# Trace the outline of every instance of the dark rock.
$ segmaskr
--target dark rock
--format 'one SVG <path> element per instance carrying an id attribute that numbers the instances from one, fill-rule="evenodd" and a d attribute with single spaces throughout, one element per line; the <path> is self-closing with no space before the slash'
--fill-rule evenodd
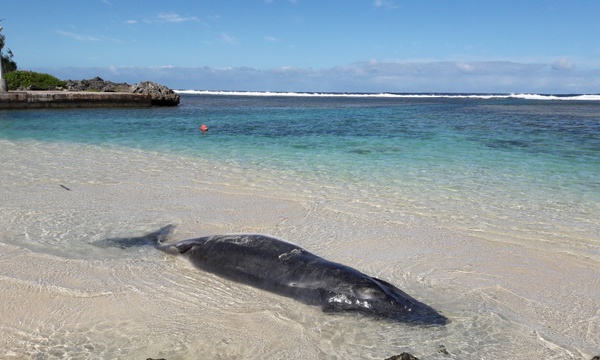
<path id="1" fill-rule="evenodd" d="M 65 89 L 69 91 L 100 92 L 120 92 L 138 94 L 150 95 L 152 100 L 152 105 L 167 106 L 174 106 L 179 104 L 180 100 L 180 96 L 172 90 L 165 86 L 152 82 L 142 82 L 136 85 L 131 85 L 124 83 L 117 83 L 106 81 L 99 77 L 86 80 L 66 80 Z"/>
<path id="2" fill-rule="evenodd" d="M 444 344 L 438 346 L 438 353 L 440 353 L 446 355 L 450 355 L 450 354 L 447 350 Z"/>
<path id="3" fill-rule="evenodd" d="M 174 106 L 179 104 L 180 100 L 180 96 L 172 90 L 162 85 L 152 82 L 146 81 L 132 87 L 132 93 L 146 94 L 151 96 L 153 105 L 170 106 Z"/>
<path id="4" fill-rule="evenodd" d="M 106 81 L 99 77 L 96 77 L 91 79 L 85 80 L 67 80 L 66 83 L 65 88 L 70 91 L 79 91 L 102 92 L 131 92 L 130 90 L 131 86 L 127 84 L 123 83 L 117 83 Z"/>
<path id="5" fill-rule="evenodd" d="M 591 360 L 600 360 L 600 355 L 596 355 L 598 356 L 594 356 Z"/>
<path id="6" fill-rule="evenodd" d="M 42 88 L 34 84 L 30 84 L 32 85 L 27 86 L 25 90 L 28 91 L 34 91 L 43 90 Z"/>
<path id="7" fill-rule="evenodd" d="M 404 352 L 398 355 L 394 355 L 390 357 L 385 359 L 386 360 L 418 360 L 418 358 L 417 358 L 411 354 Z"/>

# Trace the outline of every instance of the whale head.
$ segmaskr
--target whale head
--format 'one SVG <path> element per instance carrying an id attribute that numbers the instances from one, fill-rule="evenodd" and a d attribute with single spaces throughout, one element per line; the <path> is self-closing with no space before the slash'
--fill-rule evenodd
<path id="1" fill-rule="evenodd" d="M 328 294 L 327 302 L 323 309 L 325 311 L 355 311 L 379 318 L 383 318 L 402 322 L 423 325 L 445 325 L 449 322 L 447 318 L 429 306 L 415 299 L 393 285 L 385 281 L 364 275 L 360 281 L 354 281 L 352 285 L 341 287 L 338 291 Z"/>

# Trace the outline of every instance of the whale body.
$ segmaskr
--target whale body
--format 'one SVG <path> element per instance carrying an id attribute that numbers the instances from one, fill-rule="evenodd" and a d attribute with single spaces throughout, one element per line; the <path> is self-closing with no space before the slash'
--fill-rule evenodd
<path id="1" fill-rule="evenodd" d="M 173 228 L 171 224 L 157 231 L 137 238 L 104 239 L 104 246 L 118 246 L 123 248 L 142 245 L 149 245 L 170 254 L 187 258 L 195 267 L 228 279 L 295 299 L 306 304 L 320 306 L 324 312 L 356 312 L 375 317 L 410 323 L 429 325 L 445 325 L 449 320 L 429 306 L 420 302 L 388 282 L 365 274 L 351 267 L 330 261 L 316 255 L 296 245 L 269 235 L 255 234 L 238 234 L 206 236 L 167 244 L 162 243 Z"/>

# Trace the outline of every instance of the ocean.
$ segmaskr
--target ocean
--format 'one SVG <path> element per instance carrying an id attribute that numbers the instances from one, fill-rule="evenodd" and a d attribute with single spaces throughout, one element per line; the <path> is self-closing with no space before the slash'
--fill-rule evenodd
<path id="1" fill-rule="evenodd" d="M 0 111 L 0 281 L 3 290 L 0 296 L 0 346 L 6 358 L 232 358 L 381 359 L 406 351 L 424 359 L 481 359 L 502 357 L 560 359 L 588 359 L 600 353 L 600 95 L 450 94 L 341 94 L 181 91 L 181 105 L 173 108 Z M 351 314 L 325 314 L 316 308 L 207 274 L 151 248 L 105 249 L 93 245 L 104 238 L 142 235 L 168 224 L 177 225 L 173 240 L 230 232 L 268 233 L 296 243 L 317 254 L 388 281 L 443 313 L 452 321 L 444 327 L 422 327 L 374 320 Z"/>

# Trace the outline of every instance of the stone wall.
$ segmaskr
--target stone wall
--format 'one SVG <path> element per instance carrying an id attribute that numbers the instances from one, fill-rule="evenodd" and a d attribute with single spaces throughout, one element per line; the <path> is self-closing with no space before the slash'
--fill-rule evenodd
<path id="1" fill-rule="evenodd" d="M 152 106 L 152 99 L 150 95 L 146 94 L 119 93 L 113 92 L 81 92 L 59 91 L 12 91 L 0 93 L 0 109 L 23 109 L 46 108 L 78 108 L 101 107 L 112 107 L 116 108 L 129 107 L 148 107 Z"/>
<path id="2" fill-rule="evenodd" d="M 32 89 L 23 89 L 19 91 L 0 92 L 0 109 L 50 108 L 104 107 L 142 107 L 155 105 L 160 106 L 177 106 L 180 101 L 180 96 L 172 90 L 165 86 L 152 82 L 143 82 L 139 84 L 131 85 L 124 83 L 114 83 L 97 77 L 89 80 L 67 80 L 64 88 L 47 91 L 39 91 Z"/>

